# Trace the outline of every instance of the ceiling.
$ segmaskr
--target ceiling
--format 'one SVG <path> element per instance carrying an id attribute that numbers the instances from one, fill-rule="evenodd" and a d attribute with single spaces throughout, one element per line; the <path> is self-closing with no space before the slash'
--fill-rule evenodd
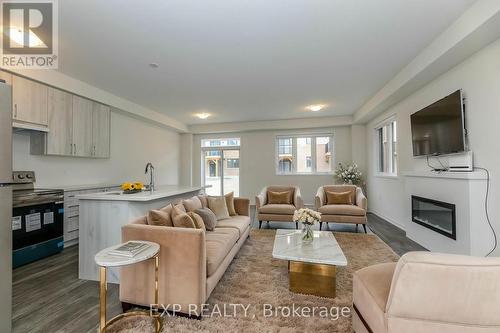
<path id="1" fill-rule="evenodd" d="M 351 115 L 475 1 L 469 0 L 216 0 L 140 0 L 81 0 L 59 2 L 59 71 L 70 76 L 188 124 L 286 119 L 319 116 Z M 307 104 L 328 104 L 327 109 L 315 113 L 303 110 Z M 207 112 L 213 115 L 204 121 L 192 116 L 198 112 Z M 160 64 L 158 68 L 148 66 L 152 62 Z"/>

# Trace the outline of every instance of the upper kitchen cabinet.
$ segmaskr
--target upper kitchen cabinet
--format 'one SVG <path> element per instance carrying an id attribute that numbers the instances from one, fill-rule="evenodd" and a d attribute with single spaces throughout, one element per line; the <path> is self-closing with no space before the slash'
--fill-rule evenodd
<path id="1" fill-rule="evenodd" d="M 89 157 L 93 156 L 93 139 L 92 135 L 93 131 L 93 123 L 92 119 L 94 103 L 93 101 L 77 96 L 73 96 L 73 102 L 72 100 L 73 110 L 72 122 L 73 128 L 73 156 Z"/>
<path id="2" fill-rule="evenodd" d="M 73 155 L 73 95 L 63 91 L 49 87 L 48 90 L 48 126 L 50 130 L 46 135 L 46 154 L 55 155 Z"/>
<path id="3" fill-rule="evenodd" d="M 108 106 L 93 102 L 92 119 L 92 129 L 93 147 L 92 156 L 99 158 L 108 158 L 110 155 L 110 107 Z"/>
<path id="4" fill-rule="evenodd" d="M 16 122 L 21 122 L 44 126 L 48 126 L 48 87 L 33 81 L 14 75 L 12 77 L 13 121 Z"/>

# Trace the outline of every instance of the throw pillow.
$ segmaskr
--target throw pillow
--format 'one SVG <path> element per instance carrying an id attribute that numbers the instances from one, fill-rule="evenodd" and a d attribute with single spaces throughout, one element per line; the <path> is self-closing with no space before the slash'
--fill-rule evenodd
<path id="1" fill-rule="evenodd" d="M 196 210 L 197 209 L 202 208 L 202 204 L 200 200 L 197 196 L 193 196 L 192 198 L 184 200 L 182 202 L 187 212 L 192 212 Z"/>
<path id="2" fill-rule="evenodd" d="M 150 210 L 147 215 L 147 221 L 148 225 L 162 226 L 166 226 L 170 227 L 174 226 L 169 212 L 162 209 L 160 210 Z"/>
<path id="3" fill-rule="evenodd" d="M 202 219 L 207 231 L 212 231 L 214 230 L 217 223 L 217 218 L 213 212 L 210 209 L 206 208 L 203 208 L 195 210 L 195 213 L 199 215 Z"/>
<path id="4" fill-rule="evenodd" d="M 209 197 L 207 198 L 208 204 L 208 208 L 216 215 L 217 219 L 217 220 L 221 220 L 230 218 L 226 203 L 225 197 Z"/>
<path id="5" fill-rule="evenodd" d="M 202 208 L 208 208 L 208 204 L 207 197 L 206 195 L 198 195 L 198 197 L 200 200 L 202 204 Z"/>
<path id="6" fill-rule="evenodd" d="M 291 196 L 292 192 L 291 191 L 277 192 L 272 191 L 268 191 L 267 193 L 268 199 L 267 204 L 291 204 Z"/>
<path id="7" fill-rule="evenodd" d="M 174 207 L 174 211 L 173 209 L 172 216 L 173 224 L 175 227 L 190 228 L 195 228 L 195 224 L 191 217 L 185 212 L 184 212 L 175 206 Z"/>
<path id="8" fill-rule="evenodd" d="M 327 204 L 340 204 L 351 205 L 353 204 L 352 199 L 352 191 L 340 192 L 335 192 L 325 191 L 326 193 L 327 200 Z"/>
<path id="9" fill-rule="evenodd" d="M 187 214 L 190 216 L 193 221 L 196 228 L 197 229 L 201 229 L 205 231 L 206 231 L 206 229 L 205 225 L 201 216 L 194 212 L 188 212 Z"/>
<path id="10" fill-rule="evenodd" d="M 235 210 L 234 203 L 234 192 L 231 192 L 225 195 L 226 205 L 230 216 L 236 216 L 238 215 Z"/>

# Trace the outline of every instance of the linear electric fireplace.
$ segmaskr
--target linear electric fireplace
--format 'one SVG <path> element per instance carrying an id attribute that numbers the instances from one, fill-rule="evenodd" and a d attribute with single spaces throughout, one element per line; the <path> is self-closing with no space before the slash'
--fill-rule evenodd
<path id="1" fill-rule="evenodd" d="M 456 210 L 454 204 L 447 203 L 430 199 L 412 195 L 412 221 L 434 231 L 453 239 L 456 240 Z"/>

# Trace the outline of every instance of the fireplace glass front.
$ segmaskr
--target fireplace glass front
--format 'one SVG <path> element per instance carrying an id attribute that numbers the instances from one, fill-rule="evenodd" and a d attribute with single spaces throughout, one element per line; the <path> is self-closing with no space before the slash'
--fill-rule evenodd
<path id="1" fill-rule="evenodd" d="M 412 195 L 412 221 L 423 226 L 448 237 L 456 240 L 456 226 L 455 205 L 452 204 Z"/>

